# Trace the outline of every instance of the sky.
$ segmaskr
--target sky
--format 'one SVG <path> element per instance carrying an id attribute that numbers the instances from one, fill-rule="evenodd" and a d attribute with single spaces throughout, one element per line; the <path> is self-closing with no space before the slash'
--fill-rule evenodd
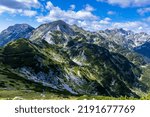
<path id="1" fill-rule="evenodd" d="M 86 30 L 95 31 L 107 29 L 119 28 L 123 28 L 126 30 L 131 30 L 137 32 L 146 32 L 150 34 L 150 0 L 0 0 L 0 31 L 1 31 L 12 25 L 26 23 L 36 28 L 40 25 L 44 23 L 50 22 L 58 20 L 63 20 L 69 24 L 75 24 L 85 29 Z"/>

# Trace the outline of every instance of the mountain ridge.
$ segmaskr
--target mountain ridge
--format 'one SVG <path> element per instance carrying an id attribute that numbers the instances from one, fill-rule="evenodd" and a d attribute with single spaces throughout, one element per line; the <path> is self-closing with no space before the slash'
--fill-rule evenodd
<path id="1" fill-rule="evenodd" d="M 34 29 L 34 28 L 27 24 L 16 24 L 12 26 L 10 26 L 6 29 L 1 32 L 0 35 L 0 46 L 3 46 L 8 43 L 19 38 L 29 38 L 31 36 L 32 32 Z"/>
<path id="2" fill-rule="evenodd" d="M 148 90 L 148 86 L 140 80 L 143 76 L 143 72 L 141 68 L 142 65 L 147 65 L 143 57 L 139 55 L 130 49 L 126 48 L 121 43 L 120 45 L 114 40 L 110 40 L 109 38 L 105 38 L 101 33 L 105 33 L 104 31 L 96 32 L 92 32 L 86 31 L 79 27 L 72 25 L 67 24 L 63 21 L 59 20 L 59 21 L 43 24 L 37 28 L 33 31 L 31 36 L 27 39 L 17 39 L 13 41 L 0 48 L 0 64 L 1 64 L 8 69 L 12 70 L 19 74 L 27 80 L 42 84 L 44 86 L 57 91 L 66 92 L 73 95 L 98 95 L 118 97 L 123 96 L 140 98 L 140 94 L 136 92 L 141 92 L 146 93 Z M 124 33 L 128 35 L 134 32 L 126 32 L 122 29 L 117 29 L 112 33 Z M 0 78 L 0 84 L 7 89 L 9 85 Z M 0 72 L 0 76 L 3 76 L 5 74 L 3 70 Z M 107 30 L 107 33 L 111 33 L 111 31 Z M 11 77 L 7 77 L 8 79 Z"/>

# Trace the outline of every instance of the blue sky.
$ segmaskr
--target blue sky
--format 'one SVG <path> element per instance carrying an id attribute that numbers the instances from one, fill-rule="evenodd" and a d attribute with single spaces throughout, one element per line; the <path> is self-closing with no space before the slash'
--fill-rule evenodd
<path id="1" fill-rule="evenodd" d="M 127 30 L 132 30 L 136 32 L 140 32 L 144 31 L 148 33 L 150 33 L 150 0 L 0 0 L 0 31 L 1 31 L 11 25 L 25 23 L 29 24 L 35 28 L 39 26 L 40 24 L 57 20 L 63 20 L 70 24 L 76 24 L 81 27 L 82 27 L 87 30 L 95 31 L 114 28 L 123 28 Z"/>

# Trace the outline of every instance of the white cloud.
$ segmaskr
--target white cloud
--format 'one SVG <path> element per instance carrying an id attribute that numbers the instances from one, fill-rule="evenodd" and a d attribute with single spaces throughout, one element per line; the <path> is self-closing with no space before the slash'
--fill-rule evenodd
<path id="1" fill-rule="evenodd" d="M 113 11 L 108 11 L 107 14 L 110 15 L 115 15 L 117 13 Z"/>
<path id="2" fill-rule="evenodd" d="M 101 19 L 100 24 L 102 24 L 107 25 L 111 23 L 110 21 L 112 20 L 110 18 L 106 18 L 102 20 Z"/>
<path id="3" fill-rule="evenodd" d="M 146 22 L 150 23 L 150 16 L 148 17 L 143 19 L 144 22 Z"/>
<path id="4" fill-rule="evenodd" d="M 33 17 L 31 16 L 36 16 L 37 21 L 42 23 L 47 22 L 49 22 L 59 20 L 63 20 L 68 23 L 71 24 L 75 24 L 87 30 L 94 31 L 103 30 L 109 28 L 123 28 L 127 30 L 132 30 L 136 32 L 140 32 L 143 31 L 147 32 L 150 31 L 150 25 L 149 27 L 150 17 L 143 19 L 143 23 L 142 21 L 138 21 L 130 22 L 132 21 L 120 22 L 114 22 L 109 18 L 107 17 L 102 19 L 94 14 L 93 11 L 95 10 L 97 10 L 88 4 L 82 9 L 75 11 L 76 6 L 72 4 L 68 9 L 69 10 L 64 10 L 58 7 L 53 5 L 50 1 L 48 2 L 47 3 L 45 7 L 41 7 L 39 8 L 46 10 L 46 12 L 44 10 L 45 14 L 47 11 L 49 12 L 45 15 L 41 15 L 37 14 L 37 11 L 33 11 L 32 8 L 38 8 L 39 6 L 39 4 L 38 0 L 13 0 L 22 5 L 22 3 L 27 6 L 21 9 L 20 7 L 16 5 L 16 7 L 9 7 L 11 3 L 7 4 L 6 3 L 7 0 L 5 2 L 5 4 L 0 1 L 0 14 L 5 13 L 15 14 L 19 14 L 24 16 Z M 104 0 L 107 2 L 111 4 L 117 4 L 123 7 L 132 6 L 134 2 L 135 3 L 134 6 L 138 6 L 138 3 L 141 3 L 141 5 L 148 0 L 138 1 L 140 0 L 126 0 L 126 3 L 125 1 L 117 0 Z M 137 11 L 140 14 L 144 14 L 148 12 L 149 12 L 149 8 L 142 8 Z M 108 11 L 107 14 L 109 15 L 113 15 L 117 13 L 113 11 L 112 11 Z M 105 1 L 103 0 L 98 0 L 101 1 Z"/>
<path id="5" fill-rule="evenodd" d="M 40 6 L 40 2 L 39 4 L 38 0 L 0 0 L 0 5 L 3 6 L 8 7 L 6 8 L 19 9 L 28 9 L 34 7 L 34 8 L 38 8 Z"/>
<path id="6" fill-rule="evenodd" d="M 0 1 L 0 14 L 6 13 L 13 14 L 17 14 L 31 17 L 36 15 L 37 13 L 37 12 L 30 9 L 34 8 L 39 8 L 40 4 L 38 1 L 39 0 L 15 0 L 9 1 L 11 0 L 6 0 L 4 1 Z"/>
<path id="7" fill-rule="evenodd" d="M 47 2 L 46 8 L 50 11 L 49 12 L 46 16 L 41 16 L 37 17 L 37 21 L 40 22 L 45 22 L 59 20 L 63 20 L 67 22 L 74 23 L 75 23 L 80 20 L 83 21 L 88 21 L 97 20 L 100 18 L 98 17 L 94 15 L 93 14 L 92 12 L 94 9 L 92 6 L 88 5 L 87 4 L 85 8 L 78 11 L 74 11 L 71 9 L 67 10 L 63 10 L 58 7 L 54 6 L 51 2 Z"/>
<path id="8" fill-rule="evenodd" d="M 110 23 L 111 25 L 111 19 L 109 18 L 99 19 L 101 18 L 93 14 L 93 12 L 95 9 L 91 6 L 88 4 L 84 6 L 86 7 L 82 9 L 77 11 L 74 11 L 75 7 L 74 5 L 71 5 L 69 9 L 67 10 L 63 10 L 56 6 L 55 6 L 49 1 L 48 3 L 47 1 L 46 9 L 50 11 L 49 12 L 47 15 L 43 16 L 39 16 L 37 17 L 37 21 L 42 23 L 47 22 L 49 22 L 57 20 L 63 20 L 68 23 L 71 24 L 75 24 L 87 30 L 94 31 L 102 30 L 103 29 L 107 28 Z"/>
<path id="9" fill-rule="evenodd" d="M 93 7 L 88 4 L 87 4 L 85 8 L 85 10 L 91 12 L 95 10 Z"/>
<path id="10" fill-rule="evenodd" d="M 150 13 L 150 7 L 146 7 L 148 8 L 142 8 L 137 10 L 137 11 L 140 15 L 144 15 L 146 13 Z"/>
<path id="11" fill-rule="evenodd" d="M 132 30 L 136 32 L 140 32 L 143 31 L 148 32 L 150 30 L 149 25 L 145 22 L 139 21 L 129 22 L 131 21 L 123 22 L 112 22 L 112 20 L 111 19 L 107 17 L 103 19 L 99 19 L 101 18 L 93 14 L 94 9 L 95 10 L 92 6 L 88 5 L 85 6 L 85 8 L 77 11 L 73 11 L 75 10 L 69 8 L 68 10 L 62 10 L 62 9 L 58 7 L 53 5 L 51 2 L 47 2 L 47 6 L 46 7 L 49 12 L 47 15 L 43 16 L 39 16 L 37 17 L 37 21 L 42 23 L 47 22 L 49 22 L 57 20 L 63 20 L 68 23 L 71 24 L 75 24 L 79 26 L 80 27 L 84 28 L 86 30 L 94 31 L 103 30 L 109 28 L 123 28 L 127 30 Z M 112 11 L 108 13 L 110 14 L 114 14 L 115 12 Z"/>
<path id="12" fill-rule="evenodd" d="M 73 4 L 71 5 L 70 6 L 70 10 L 73 10 L 77 7 Z"/>
<path id="13" fill-rule="evenodd" d="M 3 6 L 0 6 L 0 14 L 5 13 L 3 12 L 16 13 L 16 10 L 14 9 Z"/>
<path id="14" fill-rule="evenodd" d="M 28 10 L 24 10 L 23 13 L 23 15 L 31 17 L 36 15 L 38 13 L 36 11 Z"/>
<path id="15" fill-rule="evenodd" d="M 112 26 L 110 27 L 115 28 L 124 28 L 126 30 L 131 30 L 136 32 L 140 32 L 144 31 L 148 33 L 150 33 L 150 28 L 148 24 L 144 22 L 138 21 L 131 22 L 129 21 L 127 22 L 120 22 L 112 23 Z"/>
<path id="16" fill-rule="evenodd" d="M 97 31 L 102 30 L 108 28 L 107 26 L 109 26 L 104 23 L 101 22 L 103 21 L 77 21 L 76 25 L 77 24 L 80 28 L 81 27 L 86 30 L 91 31 Z"/>
<path id="17" fill-rule="evenodd" d="M 27 16 L 31 17 L 36 15 L 38 13 L 36 11 L 30 10 L 14 9 L 3 6 L 0 6 L 0 14 L 6 13 L 13 14 L 19 14 L 25 16 Z"/>
<path id="18" fill-rule="evenodd" d="M 138 30 L 142 30 L 143 28 L 141 25 L 138 29 Z"/>
<path id="19" fill-rule="evenodd" d="M 146 19 L 148 23 L 149 21 L 150 23 L 150 17 L 149 17 Z"/>
<path id="20" fill-rule="evenodd" d="M 40 4 L 38 0 L 14 0 L 21 3 L 30 8 L 32 7 L 37 8 L 41 5 Z"/>
<path id="21" fill-rule="evenodd" d="M 51 10 L 49 9 L 53 8 L 53 4 L 49 1 L 48 3 L 47 1 L 46 8 L 47 10 Z"/>
<path id="22" fill-rule="evenodd" d="M 113 5 L 118 5 L 122 7 L 138 7 L 150 5 L 150 0 L 96 0 L 99 2 L 106 2 Z"/>

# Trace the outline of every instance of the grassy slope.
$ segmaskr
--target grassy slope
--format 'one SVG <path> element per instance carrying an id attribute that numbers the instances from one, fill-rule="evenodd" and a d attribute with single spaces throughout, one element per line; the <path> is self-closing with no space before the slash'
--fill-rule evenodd
<path id="1" fill-rule="evenodd" d="M 45 87 L 38 83 L 35 83 L 24 78 L 14 72 L 14 73 L 10 70 L 9 69 L 5 69 L 1 63 L 0 72 L 0 99 L 4 100 L 21 99 L 28 99 L 26 100 L 35 99 L 40 99 L 44 100 L 46 99 L 50 99 L 54 100 L 54 99 L 58 100 L 60 99 L 67 100 L 65 99 L 78 100 L 82 100 L 86 99 L 89 100 L 93 99 L 100 100 L 134 100 L 137 98 L 133 98 L 123 97 L 118 98 L 103 96 L 90 96 L 86 95 L 82 96 L 75 96 L 67 94 L 64 94 L 64 92 L 57 92 L 51 89 L 52 88 Z M 150 94 L 149 94 L 142 96 L 141 99 L 143 99 L 150 100 Z"/>
<path id="2" fill-rule="evenodd" d="M 143 67 L 142 68 L 143 74 L 142 75 L 142 79 L 141 79 L 143 83 L 144 83 L 148 86 L 150 87 L 150 65 L 147 66 Z"/>
<path id="3" fill-rule="evenodd" d="M 0 71 L 0 88 L 1 86 L 0 93 L 0 99 L 14 99 L 15 97 L 19 97 L 25 99 L 135 99 L 133 98 L 129 98 L 123 97 L 117 98 L 102 96 L 77 96 L 79 97 L 68 95 L 70 94 L 65 94 L 65 92 L 57 92 L 47 87 L 42 86 L 41 84 L 30 81 L 24 78 L 10 69 L 4 68 L 6 67 L 1 64 Z M 47 50 L 41 50 L 46 54 L 51 55 L 50 58 L 57 55 L 53 55 L 52 52 L 54 52 L 54 50 L 50 51 L 51 50 L 50 48 Z M 56 61 L 57 64 L 62 64 L 65 61 L 69 61 L 70 60 L 66 58 L 68 57 L 61 58 L 62 57 L 56 57 L 61 59 L 57 63 Z M 10 51 L 5 50 L 5 52 L 10 52 L 11 49 L 12 51 L 12 53 L 15 54 L 13 50 L 14 49 L 16 50 L 14 45 L 13 48 L 5 48 L 9 50 Z M 24 45 L 24 43 L 21 44 L 23 45 L 19 45 L 25 48 L 22 49 L 24 50 L 29 49 L 25 47 L 30 47 L 28 45 Z M 36 51 L 31 51 L 30 53 L 34 55 L 40 52 Z M 150 99 L 150 96 L 148 95 L 145 96 L 141 98 L 144 99 Z M 36 49 L 31 49 L 34 47 L 30 46 L 32 48 L 26 51 L 30 52 L 28 51 L 32 50 L 38 50 L 35 48 Z M 10 60 L 6 61 L 12 63 L 12 61 L 8 61 Z M 46 67 L 47 66 L 47 62 L 45 62 Z M 69 64 L 71 63 L 65 63 L 65 65 Z M 18 50 L 20 54 L 20 52 L 22 50 Z M 24 63 L 27 64 L 31 62 L 29 62 Z M 16 66 L 17 61 L 17 59 L 15 64 Z M 15 56 L 14 59 L 13 61 L 15 61 Z M 61 63 L 61 60 L 64 61 Z M 13 65 L 12 65 L 12 66 L 16 67 Z M 3 90 L 6 89 L 8 90 Z M 27 42 L 26 44 L 28 44 Z M 22 57 L 21 55 L 20 57 Z M 26 59 L 28 59 L 27 57 Z M 59 53 L 58 55 L 59 56 Z M 65 60 L 66 59 L 68 60 Z M 49 62 L 48 63 L 49 65 Z M 34 64 L 33 65 L 34 67 Z"/>
<path id="4" fill-rule="evenodd" d="M 65 99 L 65 98 L 70 96 L 71 95 L 67 92 L 62 92 L 54 90 L 49 87 L 46 87 L 39 83 L 36 83 L 27 79 L 23 77 L 19 74 L 13 71 L 11 71 L 11 69 L 6 68 L 1 64 L 0 63 L 1 68 L 0 66 L 0 99 L 14 99 L 15 97 L 19 97 L 19 99 L 51 99 Z"/>
<path id="5" fill-rule="evenodd" d="M 104 96 L 88 96 L 90 95 L 77 96 L 65 95 L 52 92 L 39 92 L 31 91 L 25 90 L 27 91 L 21 90 L 0 90 L 0 100 L 150 100 L 150 94 L 148 94 L 144 96 L 143 95 L 140 99 L 129 97 L 119 97 L 119 98 Z"/>

